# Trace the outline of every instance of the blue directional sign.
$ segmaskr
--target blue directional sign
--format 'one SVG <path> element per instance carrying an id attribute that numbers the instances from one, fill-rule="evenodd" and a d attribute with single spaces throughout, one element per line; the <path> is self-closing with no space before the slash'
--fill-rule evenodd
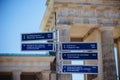
<path id="1" fill-rule="evenodd" d="M 97 60 L 98 58 L 98 54 L 96 53 L 91 53 L 85 52 L 77 53 L 73 52 L 75 53 L 71 52 L 73 53 L 62 53 L 62 59 L 65 60 Z"/>
<path id="2" fill-rule="evenodd" d="M 28 44 L 30 43 L 27 44 L 25 43 L 21 45 L 22 51 L 54 51 L 54 44 L 52 43 L 36 43 Z"/>
<path id="3" fill-rule="evenodd" d="M 97 43 L 75 43 L 71 42 L 73 43 L 62 43 L 62 50 L 97 50 Z"/>
<path id="4" fill-rule="evenodd" d="M 51 32 L 47 32 L 49 33 L 36 33 L 24 34 L 21 35 L 22 41 L 26 41 L 37 40 L 49 40 L 53 39 L 53 33 Z"/>
<path id="5" fill-rule="evenodd" d="M 78 73 L 91 74 L 97 74 L 98 72 L 98 66 L 93 66 L 79 65 L 63 65 L 62 69 L 62 73 L 69 73 L 67 74 L 72 73 Z"/>

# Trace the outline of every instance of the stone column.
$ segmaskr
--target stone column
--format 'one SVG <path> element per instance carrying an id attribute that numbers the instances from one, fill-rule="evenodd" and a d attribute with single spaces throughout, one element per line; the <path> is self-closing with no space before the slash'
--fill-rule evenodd
<path id="1" fill-rule="evenodd" d="M 93 79 L 91 80 L 99 80 L 98 77 Z"/>
<path id="2" fill-rule="evenodd" d="M 56 72 L 51 72 L 50 75 L 50 80 L 56 80 Z"/>
<path id="3" fill-rule="evenodd" d="M 50 71 L 42 71 L 41 74 L 42 76 L 40 80 L 50 80 Z"/>
<path id="4" fill-rule="evenodd" d="M 113 28 L 111 27 L 101 27 L 101 43 L 102 55 L 103 69 L 103 77 L 101 78 L 104 78 L 99 80 L 116 80 L 116 69 L 115 60 L 114 51 L 114 47 L 113 32 Z"/>
<path id="5" fill-rule="evenodd" d="M 20 79 L 21 71 L 19 70 L 15 70 L 11 73 L 13 73 L 13 80 L 22 80 Z"/>
<path id="6" fill-rule="evenodd" d="M 103 74 L 104 76 L 103 71 L 103 53 L 102 44 L 105 44 L 103 43 L 102 43 L 102 39 L 104 38 L 100 37 L 105 34 L 102 34 L 102 31 L 98 29 L 97 31 L 97 35 L 96 39 L 97 37 L 98 47 L 98 68 L 99 70 L 97 78 L 94 80 L 103 80 Z"/>
<path id="7" fill-rule="evenodd" d="M 59 25 L 61 26 L 57 26 L 57 27 L 59 31 L 59 42 L 70 42 L 70 26 L 64 25 Z M 70 74 L 60 74 L 59 77 L 60 75 L 60 79 L 58 80 L 72 80 L 72 75 Z M 64 64 L 71 64 L 71 61 L 66 61 L 68 62 L 63 61 Z M 61 54 L 61 53 L 60 52 L 60 54 Z M 59 58 L 60 58 L 60 57 L 59 56 Z"/>
<path id="8" fill-rule="evenodd" d="M 38 80 L 42 80 L 42 73 L 41 72 L 37 72 L 36 75 L 36 76 Z"/>

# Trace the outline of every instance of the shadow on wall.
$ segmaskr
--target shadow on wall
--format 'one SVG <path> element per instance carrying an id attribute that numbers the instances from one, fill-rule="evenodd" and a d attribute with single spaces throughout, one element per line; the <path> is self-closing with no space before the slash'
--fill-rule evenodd
<path id="1" fill-rule="evenodd" d="M 42 76 L 41 72 L 36 72 L 38 73 L 32 72 L 24 72 L 19 76 L 21 76 L 21 80 L 42 80 Z M 13 80 L 13 78 L 12 75 L 13 77 L 12 72 L 0 72 L 0 80 Z"/>

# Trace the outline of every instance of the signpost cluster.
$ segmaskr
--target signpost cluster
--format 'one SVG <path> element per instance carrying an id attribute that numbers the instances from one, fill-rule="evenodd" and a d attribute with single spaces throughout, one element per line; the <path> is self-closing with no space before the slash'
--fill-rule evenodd
<path id="1" fill-rule="evenodd" d="M 50 43 L 46 42 L 46 43 L 22 43 L 21 48 L 22 51 L 54 51 L 54 43 Z M 49 32 L 47 33 L 34 33 L 26 34 L 22 34 L 21 37 L 22 41 L 24 42 L 27 41 L 25 42 L 31 41 L 44 40 L 53 40 L 53 32 Z"/>
<path id="2" fill-rule="evenodd" d="M 62 58 L 57 60 L 65 61 L 68 60 L 66 61 L 77 60 L 97 60 L 98 58 L 97 48 L 97 43 L 92 42 L 88 43 L 82 42 L 66 42 L 60 43 L 56 41 L 56 44 L 55 42 L 49 43 L 51 42 L 37 43 L 26 43 L 29 41 L 46 40 L 54 40 L 54 36 L 53 32 L 48 32 L 46 33 L 38 33 L 22 34 L 21 37 L 21 41 L 25 43 L 22 43 L 21 46 L 21 50 L 24 51 L 55 51 L 56 53 L 56 60 L 58 58 L 61 58 L 57 56 L 61 56 L 61 57 Z M 61 63 L 59 63 L 55 65 L 58 66 L 59 64 L 59 67 L 62 66 L 60 69 L 61 70 L 57 70 L 55 71 L 59 71 L 55 73 L 64 74 L 81 73 L 86 74 L 97 74 L 98 72 L 98 66 L 94 65 L 72 65 L 72 64 L 70 65 Z M 61 55 L 59 54 L 60 52 L 61 54 Z"/>
<path id="3" fill-rule="evenodd" d="M 61 53 L 62 59 L 62 61 L 66 61 L 67 59 L 67 61 L 78 60 L 97 60 L 98 58 L 97 47 L 98 49 L 97 44 L 98 43 L 92 43 L 78 42 L 72 42 L 68 43 L 62 43 L 61 45 L 61 49 L 62 55 Z M 70 65 L 62 64 L 62 68 L 60 72 L 64 74 L 80 73 L 87 74 L 97 74 L 98 72 L 98 66 L 94 65 L 72 65 L 72 64 Z"/>

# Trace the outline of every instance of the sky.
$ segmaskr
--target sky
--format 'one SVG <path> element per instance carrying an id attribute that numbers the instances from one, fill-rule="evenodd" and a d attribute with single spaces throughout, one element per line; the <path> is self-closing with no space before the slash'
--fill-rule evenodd
<path id="1" fill-rule="evenodd" d="M 7 53 L 16 53 L 14 54 L 19 53 L 41 53 L 39 52 L 22 52 L 21 49 L 21 34 L 24 33 L 32 33 L 41 32 L 40 27 L 41 22 L 45 12 L 46 8 L 45 4 L 46 2 L 46 0 L 0 0 L 0 54 Z M 82 75 L 73 74 L 73 80 L 81 80 L 83 79 L 83 75 L 81 74 Z M 74 60 L 73 64 L 83 64 L 79 61 L 80 62 L 75 62 Z"/>
<path id="2" fill-rule="evenodd" d="M 21 34 L 24 33 L 32 33 L 41 32 L 40 27 L 41 22 L 45 12 L 46 8 L 45 4 L 46 2 L 46 0 L 0 0 L 0 54 L 5 53 L 33 53 L 31 52 L 22 52 L 21 49 Z M 75 78 L 72 80 L 82 80 L 84 76 L 83 74 L 78 74 L 80 75 L 74 74 L 73 78 Z M 82 61 L 76 62 L 74 60 L 73 64 L 83 64 Z M 32 52 L 35 53 L 41 53 L 39 52 Z"/>
<path id="3" fill-rule="evenodd" d="M 46 9 L 45 2 L 46 4 L 46 0 L 0 0 L 0 53 L 21 53 L 21 34 L 24 33 L 34 33 L 42 31 L 40 29 L 40 27 L 41 21 L 44 15 Z"/>

